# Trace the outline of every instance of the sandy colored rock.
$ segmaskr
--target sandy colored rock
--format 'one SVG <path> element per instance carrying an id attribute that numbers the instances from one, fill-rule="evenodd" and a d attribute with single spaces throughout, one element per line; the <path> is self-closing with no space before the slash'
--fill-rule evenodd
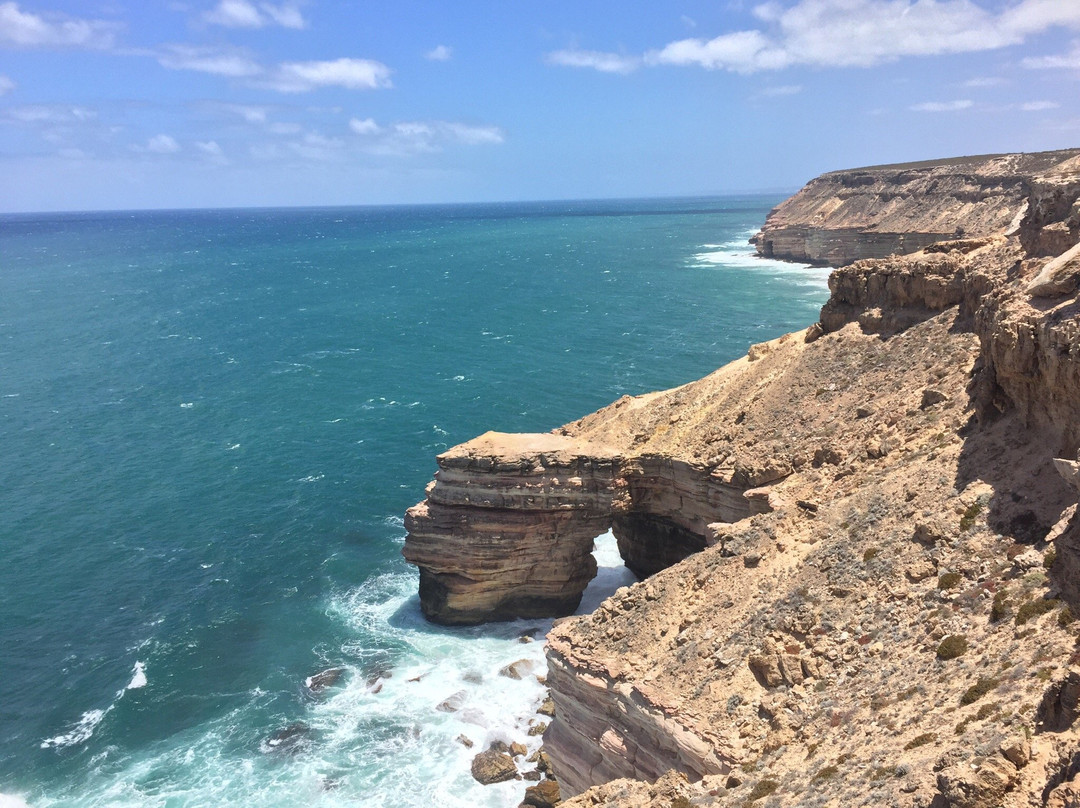
<path id="1" fill-rule="evenodd" d="M 486 785 L 515 779 L 518 775 L 516 766 L 510 755 L 504 752 L 489 749 L 476 755 L 473 759 L 471 766 L 471 771 L 473 778 L 482 784 Z"/>
<path id="2" fill-rule="evenodd" d="M 1075 294 L 1080 286 L 1080 244 L 1077 244 L 1066 252 L 1050 260 L 1029 284 L 1026 289 L 1027 293 L 1036 297 L 1062 297 Z"/>
<path id="3" fill-rule="evenodd" d="M 1059 153 L 996 163 L 964 176 L 997 177 L 1007 197 L 1012 176 L 1031 172 L 1007 222 L 987 206 L 987 233 L 966 233 L 907 256 L 860 261 L 833 272 L 819 336 L 810 342 L 802 332 L 772 341 L 700 380 L 669 390 L 621 400 L 555 431 L 550 450 L 536 436 L 490 437 L 448 455 L 423 507 L 442 512 L 435 530 L 418 518 L 415 542 L 435 575 L 443 575 L 461 613 L 484 618 L 522 584 L 514 565 L 504 568 L 503 525 L 518 525 L 523 557 L 556 556 L 550 526 L 562 511 L 597 517 L 592 526 L 611 524 L 624 557 L 647 578 L 610 596 L 594 613 L 558 621 L 547 638 L 548 684 L 555 709 L 543 747 L 569 805 L 620 808 L 711 806 L 1033 806 L 1072 798 L 1069 777 L 1080 741 L 1080 676 L 1074 665 L 1080 613 L 1080 525 L 1073 462 L 1080 444 L 1080 317 L 1073 299 L 1033 299 L 1026 288 L 1073 231 L 1080 188 L 1080 157 Z M 544 568 L 545 597 L 554 599 L 581 570 Z M 947 637 L 967 644 L 961 655 L 936 653 Z M 979 186 L 961 203 L 977 206 L 988 186 Z M 537 491 L 555 502 L 532 508 Z M 586 491 L 569 496 L 574 475 Z"/>
<path id="4" fill-rule="evenodd" d="M 977 156 L 835 171 L 820 176 L 770 213 L 763 228 L 752 240 L 761 256 L 839 266 L 861 259 L 912 253 L 938 242 L 957 243 L 944 249 L 962 250 L 966 244 L 1007 231 L 1020 214 L 1029 209 L 1048 220 L 1029 223 L 1029 240 L 1056 253 L 1076 243 L 1079 224 L 1063 204 L 1039 204 L 1043 198 L 1052 199 L 1063 183 L 1067 191 L 1075 173 L 1074 161 L 1080 149 L 1055 152 Z"/>
<path id="5" fill-rule="evenodd" d="M 545 780 L 526 789 L 523 804 L 537 808 L 553 808 L 561 802 L 558 782 L 554 780 Z"/>

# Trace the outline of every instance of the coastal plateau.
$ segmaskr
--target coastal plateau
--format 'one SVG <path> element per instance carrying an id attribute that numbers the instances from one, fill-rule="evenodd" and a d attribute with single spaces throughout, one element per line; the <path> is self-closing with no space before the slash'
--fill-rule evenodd
<path id="1" fill-rule="evenodd" d="M 819 324 L 750 349 L 746 356 L 689 385 L 620 401 L 546 435 L 485 434 L 444 454 L 425 500 L 408 512 L 405 556 L 421 569 L 421 602 L 430 620 L 458 623 L 572 612 L 594 570 L 591 538 L 611 528 L 627 565 L 643 580 L 617 592 L 590 615 L 559 621 L 547 639 L 548 678 L 554 716 L 544 738 L 547 763 L 571 806 L 993 806 L 1080 806 L 1080 561 L 1080 245 L 1080 151 L 970 158 L 839 172 L 821 176 L 773 212 L 754 241 L 763 254 L 837 264 Z"/>

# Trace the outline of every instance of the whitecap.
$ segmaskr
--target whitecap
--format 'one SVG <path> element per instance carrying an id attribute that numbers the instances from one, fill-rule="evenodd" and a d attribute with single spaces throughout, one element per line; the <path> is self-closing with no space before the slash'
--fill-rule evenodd
<path id="1" fill-rule="evenodd" d="M 230 451 L 235 450 L 240 448 L 241 444 L 240 443 L 236 443 L 227 447 L 227 450 Z"/>
<path id="2" fill-rule="evenodd" d="M 42 741 L 40 745 L 41 749 L 58 748 L 63 748 L 76 745 L 84 742 L 90 738 L 112 707 L 111 706 L 103 710 L 98 709 L 85 712 L 69 731 Z"/>
<path id="3" fill-rule="evenodd" d="M 148 682 L 145 672 L 145 664 L 140 661 L 136 661 L 133 670 L 132 679 L 124 690 L 129 690 L 141 688 L 146 686 Z"/>
<path id="4" fill-rule="evenodd" d="M 325 474 L 319 473 L 321 474 L 307 476 L 298 480 L 298 482 L 303 482 L 307 483 L 316 482 L 325 478 Z"/>
<path id="5" fill-rule="evenodd" d="M 180 404 L 180 407 L 184 409 L 188 409 L 193 408 L 194 404 L 193 402 L 184 402 Z"/>
<path id="6" fill-rule="evenodd" d="M 13 795 L 0 793 L 0 808 L 29 808 L 29 804 L 22 798 L 16 795 Z"/>
<path id="7" fill-rule="evenodd" d="M 832 269 L 827 267 L 818 267 L 803 263 L 783 261 L 759 256 L 745 239 L 737 239 L 721 244 L 709 244 L 701 245 L 702 252 L 696 253 L 687 261 L 687 266 L 693 268 L 744 269 L 767 272 L 775 276 L 797 277 L 805 285 L 820 289 L 827 289 L 828 279 Z"/>

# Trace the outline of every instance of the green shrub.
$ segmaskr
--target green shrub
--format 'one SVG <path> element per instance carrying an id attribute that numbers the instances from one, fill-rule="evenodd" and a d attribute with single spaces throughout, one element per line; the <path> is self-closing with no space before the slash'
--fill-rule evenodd
<path id="1" fill-rule="evenodd" d="M 1064 628 L 1074 622 L 1076 618 L 1068 605 L 1065 605 L 1058 614 L 1058 622 L 1060 626 Z"/>
<path id="2" fill-rule="evenodd" d="M 839 768 L 835 765 L 830 765 L 825 767 L 824 767 L 814 774 L 811 781 L 819 781 L 832 779 L 839 772 Z"/>
<path id="3" fill-rule="evenodd" d="M 1060 601 L 1056 599 L 1039 599 L 1026 602 L 1018 609 L 1015 620 L 1017 626 L 1023 625 L 1027 622 L 1051 611 L 1059 605 Z"/>
<path id="4" fill-rule="evenodd" d="M 938 658 L 944 660 L 951 660 L 962 656 L 968 649 L 968 642 L 966 636 L 962 635 L 951 635 L 944 638 L 938 647 L 936 653 Z"/>
<path id="5" fill-rule="evenodd" d="M 938 589 L 943 590 L 948 590 L 954 588 L 959 585 L 963 577 L 959 572 L 949 572 L 940 575 L 938 583 Z"/>
<path id="6" fill-rule="evenodd" d="M 960 702 L 963 705 L 968 705 L 973 703 L 998 687 L 1000 680 L 996 678 L 988 677 L 980 677 L 976 683 L 967 689 L 961 697 Z"/>
<path id="7" fill-rule="evenodd" d="M 1043 561 L 1044 568 L 1048 570 L 1051 569 L 1056 560 L 1057 556 L 1056 547 L 1052 547 L 1044 554 Z"/>
<path id="8" fill-rule="evenodd" d="M 758 782 L 751 791 L 747 798 L 746 803 L 748 804 L 762 798 L 770 795 L 776 791 L 779 786 L 779 782 L 774 780 L 765 779 Z"/>
<path id="9" fill-rule="evenodd" d="M 961 518 L 960 523 L 960 531 L 968 531 L 974 524 L 975 520 L 982 511 L 982 505 L 976 501 L 966 509 Z"/>
<path id="10" fill-rule="evenodd" d="M 984 720 L 997 712 L 1000 708 L 1000 704 L 996 702 L 991 702 L 980 707 L 976 714 L 975 718 L 978 720 Z"/>
<path id="11" fill-rule="evenodd" d="M 904 747 L 905 750 L 911 750 L 933 742 L 937 739 L 935 733 L 923 733 L 910 740 Z"/>
<path id="12" fill-rule="evenodd" d="M 1009 615 L 1007 592 L 1004 588 L 995 593 L 991 609 L 990 618 L 990 622 L 998 622 Z"/>
<path id="13" fill-rule="evenodd" d="M 880 548 L 875 546 L 871 546 L 864 551 L 863 558 L 864 563 L 868 563 L 880 554 Z"/>

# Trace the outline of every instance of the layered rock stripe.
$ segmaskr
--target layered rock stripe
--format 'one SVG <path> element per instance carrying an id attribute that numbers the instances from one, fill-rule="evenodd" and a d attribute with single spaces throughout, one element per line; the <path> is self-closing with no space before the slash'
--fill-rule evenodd
<path id="1" fill-rule="evenodd" d="M 1078 151 L 979 158 L 825 175 L 804 188 L 800 215 L 789 201 L 782 226 L 813 231 L 822 243 L 840 232 L 838 263 L 876 246 L 882 218 L 861 243 L 853 218 L 829 219 L 855 192 L 876 194 L 879 209 L 945 210 L 941 187 L 958 200 L 974 175 L 981 180 L 966 202 L 931 228 L 912 218 L 911 233 L 948 236 L 908 255 L 858 260 L 834 272 L 819 325 L 751 349 L 747 356 L 690 385 L 619 401 L 547 436 L 485 436 L 445 454 L 426 501 L 411 511 L 406 551 L 432 584 L 425 611 L 449 622 L 513 616 L 524 607 L 567 611 L 592 573 L 589 540 L 610 523 L 630 564 L 648 579 L 614 594 L 595 613 L 560 622 L 548 637 L 549 685 L 556 712 L 544 742 L 569 806 L 741 805 L 761 799 L 780 805 L 1014 806 L 1074 803 L 1080 747 L 1080 657 L 1074 611 L 1080 609 L 1080 523 L 1077 512 L 1080 435 L 1080 315 L 1074 247 L 1080 234 Z M 856 187 L 835 179 L 846 174 L 872 177 Z M 830 207 L 821 188 L 837 189 Z"/>

